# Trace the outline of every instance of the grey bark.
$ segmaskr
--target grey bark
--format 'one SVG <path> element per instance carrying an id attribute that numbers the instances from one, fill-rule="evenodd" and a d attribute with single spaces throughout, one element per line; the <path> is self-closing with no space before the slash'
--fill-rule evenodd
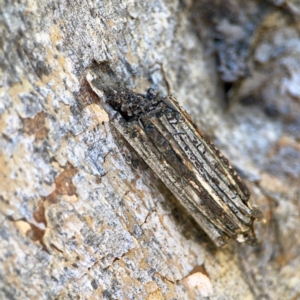
<path id="1" fill-rule="evenodd" d="M 295 1 L 156 1 L 77 1 L 1 2 L 0 151 L 0 299 L 211 299 L 297 299 L 300 294 L 300 235 L 299 231 L 300 159 L 300 73 L 299 4 Z M 85 78 L 90 68 L 96 68 L 104 62 L 110 66 L 122 81 L 136 91 L 145 92 L 150 85 L 162 94 L 173 94 L 191 115 L 193 120 L 208 134 L 244 178 L 252 194 L 252 200 L 264 213 L 264 221 L 255 225 L 260 244 L 253 247 L 232 242 L 225 248 L 217 249 L 153 173 L 112 129 L 101 99 L 91 91 Z"/>

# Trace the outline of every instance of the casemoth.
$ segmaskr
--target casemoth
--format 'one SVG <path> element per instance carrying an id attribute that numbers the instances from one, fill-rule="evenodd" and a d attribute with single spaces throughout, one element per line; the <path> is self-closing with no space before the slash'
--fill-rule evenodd
<path id="1" fill-rule="evenodd" d="M 231 238 L 242 242 L 255 243 L 256 239 L 253 227 L 254 220 L 258 218 L 258 210 L 252 206 L 249 200 L 250 192 L 226 159 L 201 130 L 196 127 L 189 116 L 172 96 L 161 97 L 155 93 L 153 89 L 149 89 L 145 95 L 135 93 L 125 88 L 113 88 L 106 86 L 101 86 L 106 97 L 106 101 L 116 112 L 112 118 L 111 123 L 170 190 L 217 246 L 222 246 Z M 90 82 L 93 90 L 97 89 L 97 85 Z"/>

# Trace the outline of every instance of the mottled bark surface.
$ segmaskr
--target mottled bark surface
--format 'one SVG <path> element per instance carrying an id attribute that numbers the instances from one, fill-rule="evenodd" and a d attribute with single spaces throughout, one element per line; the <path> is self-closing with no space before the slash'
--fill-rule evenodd
<path id="1" fill-rule="evenodd" d="M 178 1 L 159 0 L 155 1 L 86 1 L 82 2 L 40 1 L 2 1 L 0 16 L 1 43 L 0 110 L 0 299 L 203 299 L 296 299 L 300 297 L 300 218 L 299 214 L 300 174 L 300 31 L 299 23 L 300 5 L 295 1 Z M 144 92 L 150 85 L 162 94 L 173 94 L 240 172 L 252 193 L 252 200 L 263 210 L 264 222 L 255 224 L 260 243 L 256 248 L 231 242 L 226 248 L 217 249 L 156 176 L 135 153 L 112 129 L 101 99 L 91 91 L 85 78 L 89 68 L 95 68 L 105 61 L 124 82 L 137 92 Z"/>

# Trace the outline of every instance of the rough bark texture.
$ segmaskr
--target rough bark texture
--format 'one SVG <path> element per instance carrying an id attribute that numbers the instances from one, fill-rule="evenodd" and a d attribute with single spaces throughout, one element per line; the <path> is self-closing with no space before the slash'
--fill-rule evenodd
<path id="1" fill-rule="evenodd" d="M 167 1 L 40 1 L 2 1 L 1 5 L 0 148 L 0 299 L 203 299 L 296 299 L 300 297 L 300 202 L 300 28 L 299 24 L 300 6 L 296 1 L 241 1 L 237 0 Z M 252 200 L 264 212 L 264 222 L 256 224 L 260 244 L 255 248 L 232 242 L 224 249 L 216 249 L 205 235 L 148 167 L 137 157 L 135 153 L 110 127 L 108 115 L 99 99 L 90 89 L 85 79 L 89 67 L 95 68 L 103 62 L 109 65 L 128 86 L 141 93 L 151 86 L 163 94 L 173 94 L 202 129 L 207 132 L 244 178 L 252 193 Z"/>

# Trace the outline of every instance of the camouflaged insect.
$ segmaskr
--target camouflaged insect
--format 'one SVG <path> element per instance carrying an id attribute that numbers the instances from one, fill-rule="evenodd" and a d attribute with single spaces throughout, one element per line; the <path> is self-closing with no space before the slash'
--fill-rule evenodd
<path id="1" fill-rule="evenodd" d="M 101 87 L 106 97 L 106 102 L 117 112 L 111 121 L 114 126 L 164 183 L 204 230 L 217 246 L 223 246 L 229 238 L 243 242 L 254 243 L 256 239 L 253 229 L 253 222 L 258 216 L 258 210 L 253 208 L 248 200 L 250 195 L 247 188 L 228 161 L 200 130 L 194 125 L 189 116 L 172 96 L 160 97 L 151 89 L 144 95 L 135 93 L 125 88 L 113 88 L 107 87 Z M 98 88 L 91 83 L 92 89 Z"/>

